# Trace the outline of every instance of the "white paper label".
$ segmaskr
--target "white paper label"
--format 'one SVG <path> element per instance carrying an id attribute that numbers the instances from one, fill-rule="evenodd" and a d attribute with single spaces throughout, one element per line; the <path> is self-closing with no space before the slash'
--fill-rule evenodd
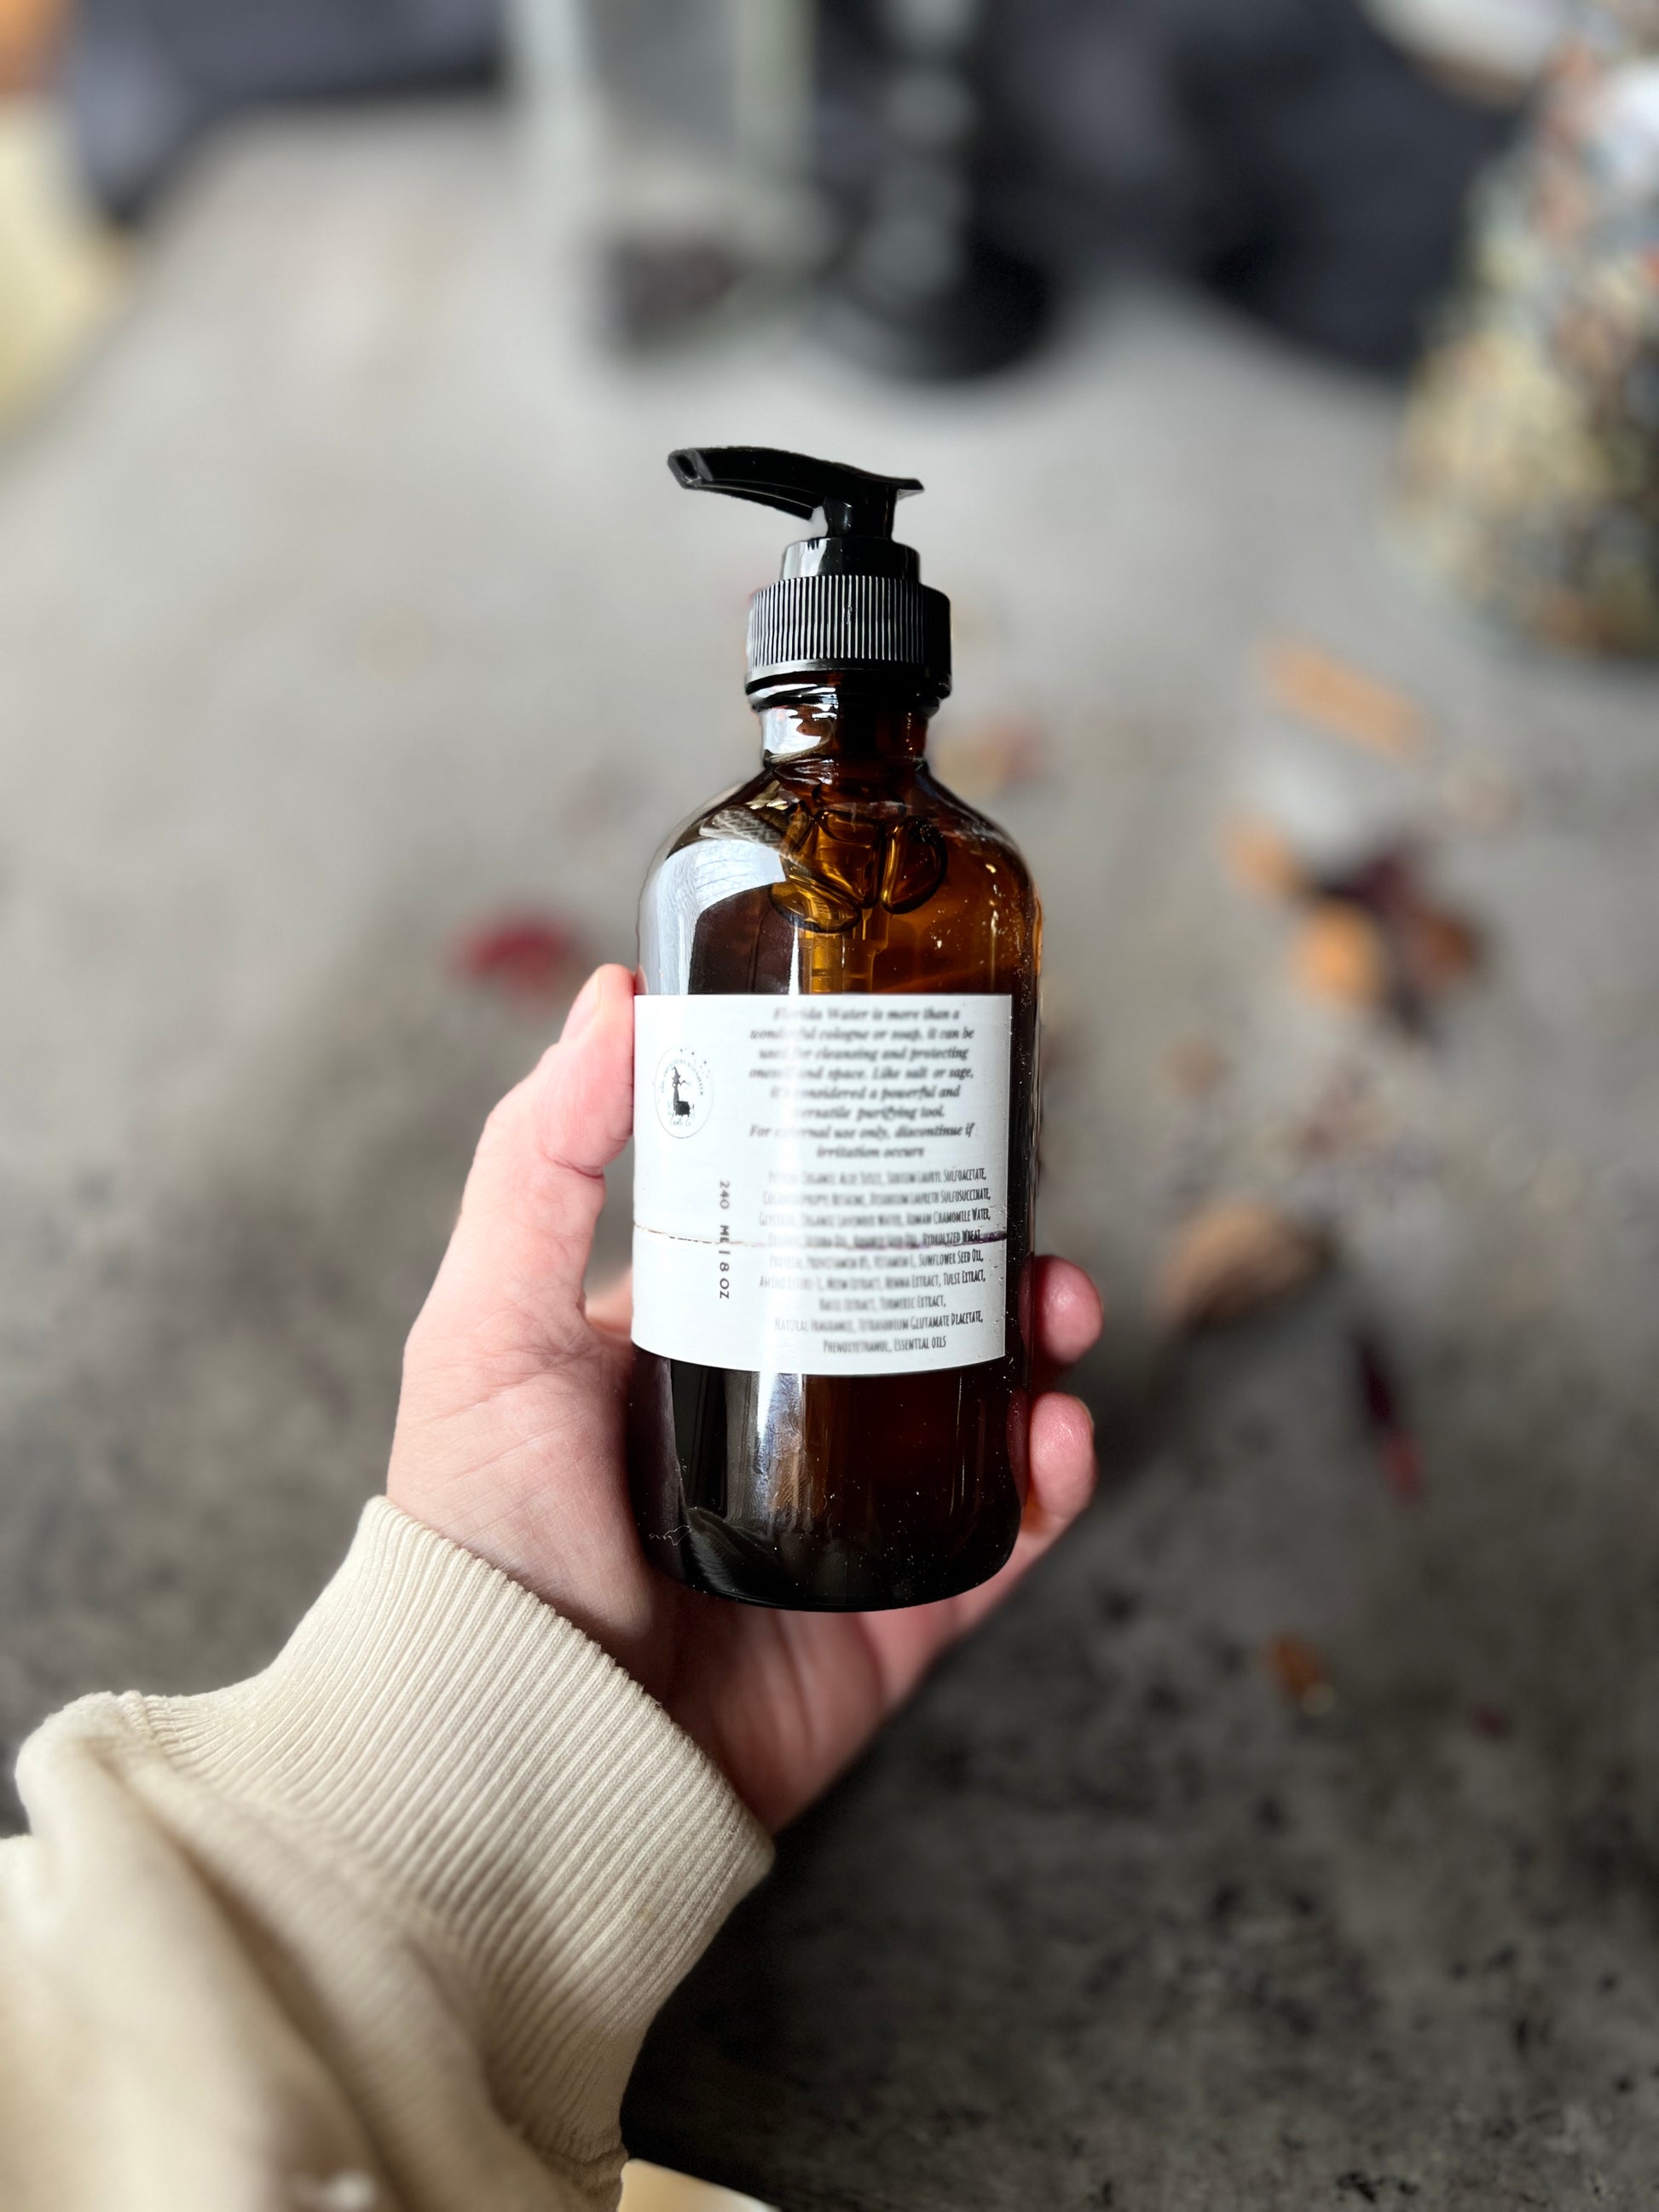
<path id="1" fill-rule="evenodd" d="M 1005 1349 L 1011 1002 L 1006 995 L 642 995 L 635 1000 L 634 1341 L 663 1356 L 732 1370 L 873 1376 L 947 1368 L 999 1358 Z"/>

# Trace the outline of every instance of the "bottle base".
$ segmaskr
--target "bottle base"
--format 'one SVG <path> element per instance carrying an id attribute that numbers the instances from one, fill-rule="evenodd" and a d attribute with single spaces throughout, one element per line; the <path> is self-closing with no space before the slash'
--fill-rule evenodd
<path id="1" fill-rule="evenodd" d="M 973 1559 L 928 1559 L 894 1567 L 890 1562 L 878 1564 L 835 1543 L 793 1544 L 787 1540 L 767 1547 L 739 1538 L 730 1528 L 694 1510 L 685 1525 L 672 1537 L 641 1531 L 646 1558 L 657 1571 L 700 1593 L 778 1611 L 854 1613 L 907 1608 L 958 1595 L 991 1578 L 1007 1561 L 1018 1530 L 1017 1520 L 1004 1544 L 976 1547 Z"/>
<path id="2" fill-rule="evenodd" d="M 1019 1530 L 1023 1491 L 1006 1441 L 1018 1429 L 1017 1395 L 1001 1364 L 884 1376 L 831 1379 L 727 1370 L 668 1358 L 637 1349 L 629 1410 L 629 1462 L 635 1517 L 647 1558 L 662 1572 L 699 1592 L 781 1610 L 860 1612 L 913 1607 L 951 1597 L 987 1581 L 1006 1561 Z"/>

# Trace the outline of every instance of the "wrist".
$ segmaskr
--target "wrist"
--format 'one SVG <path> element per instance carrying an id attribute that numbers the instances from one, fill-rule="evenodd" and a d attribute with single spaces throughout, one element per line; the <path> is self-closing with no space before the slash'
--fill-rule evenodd
<path id="1" fill-rule="evenodd" d="M 370 1503 L 347 1561 L 270 1668 L 250 1682 L 201 1698 L 127 1701 L 177 1784 L 205 1793 L 212 1817 L 191 1837 L 217 1886 L 255 1925 L 274 1918 L 324 2014 L 365 2001 L 335 1986 L 336 1959 L 378 1948 L 372 2010 L 356 2034 L 394 2077 L 400 2063 L 395 1990 L 411 1968 L 450 1992 L 476 2042 L 494 2101 L 540 2153 L 585 2177 L 619 2156 L 616 2111 L 644 2027 L 736 1901 L 767 1869 L 770 1844 L 718 1772 L 654 1702 L 580 1631 L 507 1577 L 382 1500 Z"/>

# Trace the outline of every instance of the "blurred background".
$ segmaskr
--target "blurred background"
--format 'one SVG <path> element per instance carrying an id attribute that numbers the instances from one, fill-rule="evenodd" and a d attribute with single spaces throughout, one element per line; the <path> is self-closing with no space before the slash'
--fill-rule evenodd
<path id="1" fill-rule="evenodd" d="M 329 1571 L 385 1465 L 402 1338 L 430 1279 L 485 1110 L 538 1053 L 592 960 L 634 957 L 634 898 L 656 843 L 756 757 L 741 687 L 745 595 L 775 574 L 780 518 L 679 497 L 663 457 L 685 443 L 769 442 L 926 481 L 902 521 L 956 614 L 957 689 L 934 726 L 939 771 L 1019 839 L 1046 901 L 1044 1238 L 1097 1271 L 1112 1319 L 1086 1376 L 1109 1478 L 1100 1507 L 1055 1563 L 807 1823 L 647 2046 L 628 2118 L 638 2148 L 787 2207 L 1646 2203 L 1659 2110 L 1659 7 L 1645 0 L 0 0 L 0 1732 L 93 1686 L 204 1687 L 262 1664 Z M 627 1162 L 613 1178 L 598 1266 L 626 1257 Z"/>

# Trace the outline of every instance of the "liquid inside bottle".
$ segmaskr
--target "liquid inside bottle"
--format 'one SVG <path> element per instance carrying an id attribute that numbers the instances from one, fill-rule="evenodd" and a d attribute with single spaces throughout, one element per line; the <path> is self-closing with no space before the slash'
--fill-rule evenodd
<path id="1" fill-rule="evenodd" d="M 933 696 L 890 673 L 849 671 L 769 685 L 762 700 L 763 769 L 678 832 L 653 864 L 641 909 L 641 982 L 649 996 L 720 999 L 750 1059 L 744 1090 L 704 1047 L 668 1050 L 636 1073 L 636 1130 L 654 1113 L 652 1139 L 671 1173 L 708 1113 L 725 1112 L 735 1143 L 757 1133 L 796 1165 L 769 1182 L 745 1218 L 726 1179 L 711 1182 L 709 1242 L 660 1237 L 653 1249 L 708 1302 L 708 1343 L 737 1341 L 722 1302 L 746 1269 L 763 1311 L 766 1358 L 749 1368 L 649 1350 L 637 1324 L 629 1449 L 636 1518 L 650 1559 L 696 1589 L 799 1610 L 915 1605 L 969 1589 L 994 1573 L 1012 1548 L 1024 1503 L 1029 1371 L 1027 1300 L 1036 1135 L 1040 909 L 1030 874 L 1010 840 L 938 782 L 924 758 Z M 809 1038 L 820 1081 L 803 1090 L 767 1079 Z M 778 1113 L 806 1115 L 783 1136 Z"/>

